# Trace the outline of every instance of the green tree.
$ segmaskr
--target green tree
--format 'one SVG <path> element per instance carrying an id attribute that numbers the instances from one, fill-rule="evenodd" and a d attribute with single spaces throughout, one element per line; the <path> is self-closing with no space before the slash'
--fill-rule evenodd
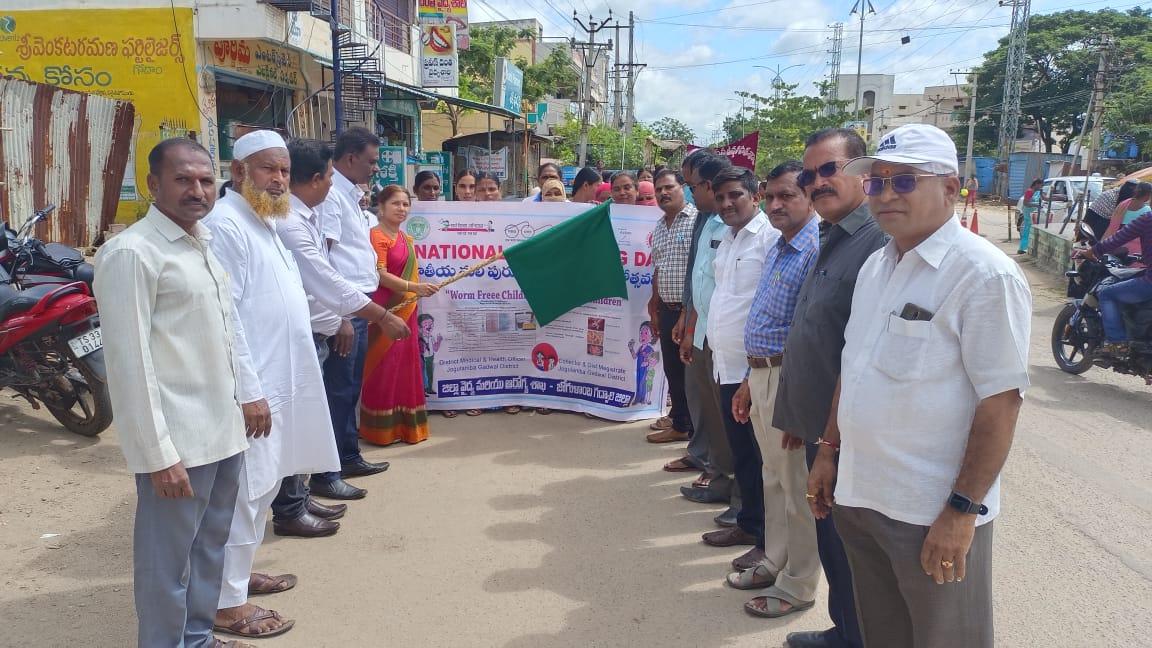
<path id="1" fill-rule="evenodd" d="M 534 102 L 545 96 L 564 97 L 575 97 L 580 87 L 580 76 L 574 64 L 571 54 L 566 46 L 557 46 L 552 48 L 547 57 L 538 64 L 530 65 L 522 58 L 516 62 L 524 71 L 524 83 L 523 94 L 525 101 Z"/>
<path id="2" fill-rule="evenodd" d="M 594 124 L 590 126 L 586 164 L 594 167 L 600 165 L 607 168 L 637 169 L 643 165 L 644 145 L 646 138 L 654 134 L 642 124 L 636 123 L 633 128 L 631 135 L 626 138 L 622 130 L 608 125 Z M 558 138 L 553 148 L 554 156 L 570 164 L 575 164 L 578 159 L 581 121 L 573 115 L 568 115 L 565 121 L 553 130 L 553 135 Z"/>
<path id="3" fill-rule="evenodd" d="M 1099 46 L 1103 36 L 1110 36 L 1115 44 L 1114 53 L 1128 58 L 1131 66 L 1119 79 L 1109 103 L 1109 122 L 1120 128 L 1147 126 L 1150 113 L 1147 34 L 1152 33 L 1152 11 L 1136 7 L 1126 12 L 1109 9 L 1093 12 L 1074 10 L 1034 16 L 1030 19 L 1021 102 L 1022 123 L 1035 125 L 1047 152 L 1068 152 L 1082 126 L 1092 88 L 1092 76 L 1097 67 Z M 985 54 L 984 61 L 978 69 L 979 85 L 976 100 L 979 113 L 975 149 L 984 152 L 994 151 L 1003 107 L 1003 91 L 1008 39 L 1006 35 L 995 49 Z M 967 116 L 963 116 L 965 132 L 961 139 L 966 140 Z M 1125 109 L 1116 110 L 1120 103 L 1126 103 Z"/>
<path id="4" fill-rule="evenodd" d="M 692 129 L 680 120 L 670 117 L 664 117 L 648 125 L 648 128 L 656 138 L 664 140 L 674 140 L 683 142 L 687 144 L 691 144 L 695 142 L 696 136 Z"/>

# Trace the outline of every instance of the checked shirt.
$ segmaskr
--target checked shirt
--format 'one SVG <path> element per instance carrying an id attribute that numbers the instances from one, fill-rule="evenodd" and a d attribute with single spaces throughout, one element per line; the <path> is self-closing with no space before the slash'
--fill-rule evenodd
<path id="1" fill-rule="evenodd" d="M 769 250 L 745 327 L 745 349 L 749 356 L 765 358 L 783 353 L 785 343 L 801 286 L 815 260 L 819 245 L 818 219 L 814 218 L 789 242 L 781 236 Z"/>
<path id="2" fill-rule="evenodd" d="M 657 286 L 659 299 L 667 304 L 680 304 L 683 300 L 683 291 L 688 270 L 688 263 L 697 213 L 697 208 L 691 204 L 686 204 L 674 219 L 670 227 L 663 217 L 659 220 L 653 233 L 652 242 L 652 258 L 658 274 Z"/>

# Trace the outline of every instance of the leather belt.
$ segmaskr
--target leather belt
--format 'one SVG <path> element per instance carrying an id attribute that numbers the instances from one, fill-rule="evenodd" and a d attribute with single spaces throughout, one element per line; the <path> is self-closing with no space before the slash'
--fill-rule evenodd
<path id="1" fill-rule="evenodd" d="M 760 357 L 748 356 L 747 359 L 749 367 L 756 369 L 769 368 L 769 367 L 776 368 L 781 366 L 783 357 L 782 353 L 767 357 Z"/>
<path id="2" fill-rule="evenodd" d="M 683 309 L 683 303 L 670 303 L 661 301 L 661 303 L 664 307 L 674 311 L 679 311 Z"/>

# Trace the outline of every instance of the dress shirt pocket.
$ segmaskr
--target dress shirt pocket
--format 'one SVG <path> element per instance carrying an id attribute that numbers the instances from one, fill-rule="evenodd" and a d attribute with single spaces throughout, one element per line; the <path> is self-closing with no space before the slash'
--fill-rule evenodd
<path id="1" fill-rule="evenodd" d="M 912 381 L 921 379 L 925 372 L 925 357 L 931 336 L 932 323 L 928 321 L 912 321 L 903 319 L 894 313 L 889 315 L 887 325 L 878 338 L 873 362 L 877 369 L 895 381 Z"/>

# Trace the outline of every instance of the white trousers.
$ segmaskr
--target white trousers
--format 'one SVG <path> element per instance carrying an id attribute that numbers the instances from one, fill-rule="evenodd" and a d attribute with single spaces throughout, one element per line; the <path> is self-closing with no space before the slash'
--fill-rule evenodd
<path id="1" fill-rule="evenodd" d="M 225 553 L 222 584 L 218 609 L 232 608 L 245 604 L 248 599 L 248 585 L 257 550 L 263 540 L 271 504 L 278 492 L 277 487 L 255 499 L 251 499 L 246 465 L 240 476 L 240 484 Z"/>

